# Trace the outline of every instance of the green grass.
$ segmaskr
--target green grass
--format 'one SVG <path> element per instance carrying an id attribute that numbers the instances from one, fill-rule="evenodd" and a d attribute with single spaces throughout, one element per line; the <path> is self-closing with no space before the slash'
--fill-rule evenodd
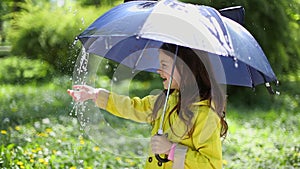
<path id="1" fill-rule="evenodd" d="M 66 89 L 72 86 L 68 78 L 61 78 L 45 84 L 19 86 L 5 85 L 1 85 L 0 96 L 1 105 L 0 110 L 0 140 L 1 144 L 0 151 L 0 168 L 95 168 L 142 168 L 144 163 L 144 158 L 134 158 L 134 156 L 119 156 L 107 151 L 108 147 L 103 144 L 95 144 L 80 128 L 77 118 L 69 115 L 72 109 L 71 100 L 66 93 Z M 251 108 L 243 106 L 236 106 L 230 103 L 227 109 L 227 118 L 229 125 L 229 134 L 223 143 L 224 169 L 269 169 L 273 168 L 284 169 L 300 168 L 300 133 L 299 128 L 300 120 L 300 116 L 297 97 L 290 94 L 284 94 L 268 103 L 272 105 L 280 103 L 281 106 L 265 109 L 258 107 Z M 106 118 L 115 125 L 115 120 L 108 115 Z M 127 128 L 134 128 L 133 124 L 126 122 Z M 122 151 L 132 148 L 124 146 Z M 112 138 L 110 142 L 115 142 Z"/>
<path id="2" fill-rule="evenodd" d="M 267 112 L 259 110 L 247 110 L 233 109 L 227 117 L 230 128 L 228 137 L 224 142 L 224 151 L 223 153 L 227 162 L 224 168 L 231 168 L 256 169 L 289 168 L 300 168 L 300 133 L 299 129 L 300 119 L 300 113 L 288 112 L 277 110 L 272 110 Z"/>

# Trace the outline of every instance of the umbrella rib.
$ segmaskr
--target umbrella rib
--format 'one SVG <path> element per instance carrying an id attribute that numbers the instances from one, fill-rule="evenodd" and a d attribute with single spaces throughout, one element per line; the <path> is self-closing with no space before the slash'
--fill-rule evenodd
<path id="1" fill-rule="evenodd" d="M 145 50 L 149 44 L 150 40 L 148 40 L 146 44 L 138 58 L 133 68 L 133 70 L 136 70 L 136 68 L 141 59 L 143 55 Z"/>
<path id="2" fill-rule="evenodd" d="M 258 71 L 259 73 L 263 78 L 265 86 L 270 94 L 274 95 L 275 94 L 279 94 L 279 92 L 278 91 L 274 91 L 272 87 L 268 81 L 267 81 L 265 76 L 262 72 Z"/>
<path id="3" fill-rule="evenodd" d="M 250 66 L 246 64 L 246 66 L 247 70 L 250 75 L 250 79 L 252 86 L 252 88 L 255 88 L 254 80 L 252 78 L 252 72 L 251 74 Z"/>

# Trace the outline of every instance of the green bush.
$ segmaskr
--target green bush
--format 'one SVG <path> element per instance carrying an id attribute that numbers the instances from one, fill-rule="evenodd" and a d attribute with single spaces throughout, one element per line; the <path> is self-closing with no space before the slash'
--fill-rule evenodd
<path id="1" fill-rule="evenodd" d="M 53 69 L 47 62 L 40 60 L 33 60 L 21 57 L 11 56 L 12 57 L 1 58 L 0 61 L 0 73 L 1 71 L 0 78 L 0 84 L 24 84 L 30 82 L 36 82 L 43 81 L 51 79 L 52 73 L 53 73 Z"/>
<path id="2" fill-rule="evenodd" d="M 39 6 L 30 1 L 25 1 L 21 6 L 21 11 L 15 14 L 15 19 L 11 22 L 12 27 L 8 33 L 8 38 L 12 44 L 12 53 L 19 55 L 23 55 L 30 58 L 38 58 L 46 61 L 52 65 L 59 72 L 66 74 L 71 74 L 73 69 L 74 65 L 79 49 L 79 45 L 73 45 L 76 36 L 82 32 L 91 22 L 104 12 L 105 8 L 96 9 L 91 7 L 87 8 L 75 7 L 70 4 L 63 7 L 56 7 L 47 3 L 43 5 Z"/>

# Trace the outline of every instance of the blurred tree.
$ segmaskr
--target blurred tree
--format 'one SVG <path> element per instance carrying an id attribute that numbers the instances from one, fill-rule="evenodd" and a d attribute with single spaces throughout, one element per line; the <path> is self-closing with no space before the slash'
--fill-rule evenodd
<path id="1" fill-rule="evenodd" d="M 23 3 L 19 3 L 19 7 L 23 10 L 15 13 L 15 19 L 11 20 L 12 29 L 8 30 L 8 36 L 10 39 L 12 46 L 12 54 L 24 56 L 34 59 L 42 59 L 53 65 L 56 71 L 65 74 L 71 74 L 73 70 L 79 47 L 72 45 L 75 38 L 82 30 L 84 27 L 97 17 L 102 13 L 97 14 L 93 9 L 82 9 L 76 6 L 73 10 L 71 4 L 60 7 L 53 5 L 46 1 L 39 1 L 35 2 L 27 0 Z M 86 14 L 80 16 L 81 12 Z M 84 19 L 83 16 L 87 16 Z"/>
<path id="2" fill-rule="evenodd" d="M 0 44 L 5 42 L 5 36 L 3 32 L 3 27 L 4 19 L 3 17 L 5 13 L 5 6 L 4 2 L 1 1 L 0 4 L 0 41 L 1 39 Z"/>
<path id="3" fill-rule="evenodd" d="M 7 15 L 11 10 L 9 3 L 9 0 L 2 0 L 0 3 L 0 41 L 1 39 L 0 43 L 5 43 L 6 39 L 6 35 L 4 31 L 4 23 L 6 19 L 7 21 Z"/>

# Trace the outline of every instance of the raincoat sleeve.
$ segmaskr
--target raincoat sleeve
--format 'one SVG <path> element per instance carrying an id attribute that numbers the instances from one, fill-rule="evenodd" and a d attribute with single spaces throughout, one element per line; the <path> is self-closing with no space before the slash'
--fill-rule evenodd
<path id="1" fill-rule="evenodd" d="M 155 100 L 156 100 L 157 96 L 151 95 L 147 96 L 143 98 L 135 97 L 131 98 L 127 96 L 115 94 L 116 93 L 109 93 L 108 96 L 102 95 L 100 93 L 96 101 L 96 105 L 101 108 L 104 109 L 114 115 L 120 117 L 138 122 L 151 122 L 151 115 Z M 105 103 L 107 104 L 102 104 Z"/>
<path id="2" fill-rule="evenodd" d="M 198 113 L 198 117 L 196 119 L 193 133 L 191 139 L 193 146 L 185 144 L 184 140 L 180 143 L 177 144 L 174 155 L 173 169 L 193 169 L 197 168 L 214 169 L 222 169 L 222 152 L 220 136 L 220 130 L 221 126 L 219 117 L 217 116 L 215 112 L 206 107 L 207 108 L 200 108 L 201 112 Z"/>

